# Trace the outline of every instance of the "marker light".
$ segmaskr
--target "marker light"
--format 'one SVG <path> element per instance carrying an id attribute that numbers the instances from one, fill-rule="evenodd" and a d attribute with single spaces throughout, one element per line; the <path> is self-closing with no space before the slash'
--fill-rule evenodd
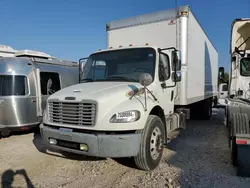
<path id="1" fill-rule="evenodd" d="M 182 15 L 188 15 L 188 12 L 187 11 L 183 11 L 179 13 Z"/>
<path id="2" fill-rule="evenodd" d="M 80 144 L 80 150 L 84 151 L 88 151 L 88 145 L 86 144 Z"/>

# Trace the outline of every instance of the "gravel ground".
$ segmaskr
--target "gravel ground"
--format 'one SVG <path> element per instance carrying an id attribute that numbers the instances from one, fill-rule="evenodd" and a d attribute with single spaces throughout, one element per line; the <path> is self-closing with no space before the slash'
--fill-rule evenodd
<path id="1" fill-rule="evenodd" d="M 95 188 L 99 187 L 118 188 L 132 187 L 136 188 L 141 187 L 203 187 L 223 187 L 250 187 L 250 178 L 236 177 L 236 171 L 231 164 L 230 155 L 228 146 L 226 129 L 223 123 L 222 110 L 214 109 L 212 117 L 210 121 L 188 121 L 187 130 L 181 133 L 178 138 L 171 142 L 165 150 L 161 164 L 155 171 L 151 172 L 140 171 L 134 168 L 133 164 L 122 159 L 118 160 L 96 158 L 74 155 L 66 157 L 56 153 L 48 153 L 44 152 L 44 147 L 41 142 L 40 136 L 32 133 L 11 136 L 0 140 L 0 173 L 1 177 L 0 184 L 4 187 L 47 187 L 54 188 L 91 187 Z"/>

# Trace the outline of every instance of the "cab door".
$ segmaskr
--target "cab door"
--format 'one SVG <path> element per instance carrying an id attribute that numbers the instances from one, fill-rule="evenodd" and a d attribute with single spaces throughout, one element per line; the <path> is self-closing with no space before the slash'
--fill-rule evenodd
<path id="1" fill-rule="evenodd" d="M 172 64 L 171 66 L 172 54 L 173 50 L 165 50 L 164 52 L 160 52 L 159 55 L 158 77 L 159 81 L 158 89 L 159 93 L 159 101 L 164 111 L 164 114 L 167 115 L 173 113 L 174 105 L 174 101 L 176 93 L 175 92 L 175 83 L 172 79 L 172 75 L 173 71 L 172 72 L 173 66 Z"/>
<path id="2" fill-rule="evenodd" d="M 227 97 L 228 89 L 228 85 L 226 84 L 220 84 L 219 89 L 219 99 L 225 99 Z"/>

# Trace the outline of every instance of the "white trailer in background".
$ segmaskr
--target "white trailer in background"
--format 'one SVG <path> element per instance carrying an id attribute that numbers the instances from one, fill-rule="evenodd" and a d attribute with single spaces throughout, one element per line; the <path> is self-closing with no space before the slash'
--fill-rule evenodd
<path id="1" fill-rule="evenodd" d="M 107 43 L 108 49 L 91 54 L 82 70 L 83 74 L 81 77 L 82 83 L 65 88 L 51 95 L 48 99 L 43 118 L 43 122 L 40 126 L 42 138 L 46 144 L 57 149 L 85 155 L 104 157 L 133 157 L 138 168 L 145 170 L 154 170 L 159 164 L 162 156 L 164 144 L 175 137 L 179 130 L 186 127 L 186 120 L 189 116 L 189 112 L 191 108 L 191 115 L 205 119 L 209 119 L 211 115 L 212 100 L 217 94 L 218 53 L 187 5 L 176 10 L 172 9 L 110 22 L 107 26 Z"/>

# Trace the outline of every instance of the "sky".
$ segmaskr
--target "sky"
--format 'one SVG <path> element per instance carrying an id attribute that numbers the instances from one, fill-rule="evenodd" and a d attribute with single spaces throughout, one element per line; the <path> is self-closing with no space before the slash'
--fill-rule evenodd
<path id="1" fill-rule="evenodd" d="M 89 1 L 85 0 L 30 0 L 0 0 L 1 14 L 0 44 L 8 45 L 16 49 L 28 49 L 42 51 L 61 59 L 77 61 L 82 57 L 86 57 L 97 50 L 106 48 L 106 23 L 115 20 L 171 8 L 175 8 L 175 0 L 128 0 L 124 1 L 112 0 L 93 0 Z M 219 66 L 224 66 L 228 71 L 229 59 L 230 35 L 231 23 L 235 18 L 250 17 L 250 0 L 177 0 L 178 5 L 189 5 L 213 44 L 219 53 Z"/>

